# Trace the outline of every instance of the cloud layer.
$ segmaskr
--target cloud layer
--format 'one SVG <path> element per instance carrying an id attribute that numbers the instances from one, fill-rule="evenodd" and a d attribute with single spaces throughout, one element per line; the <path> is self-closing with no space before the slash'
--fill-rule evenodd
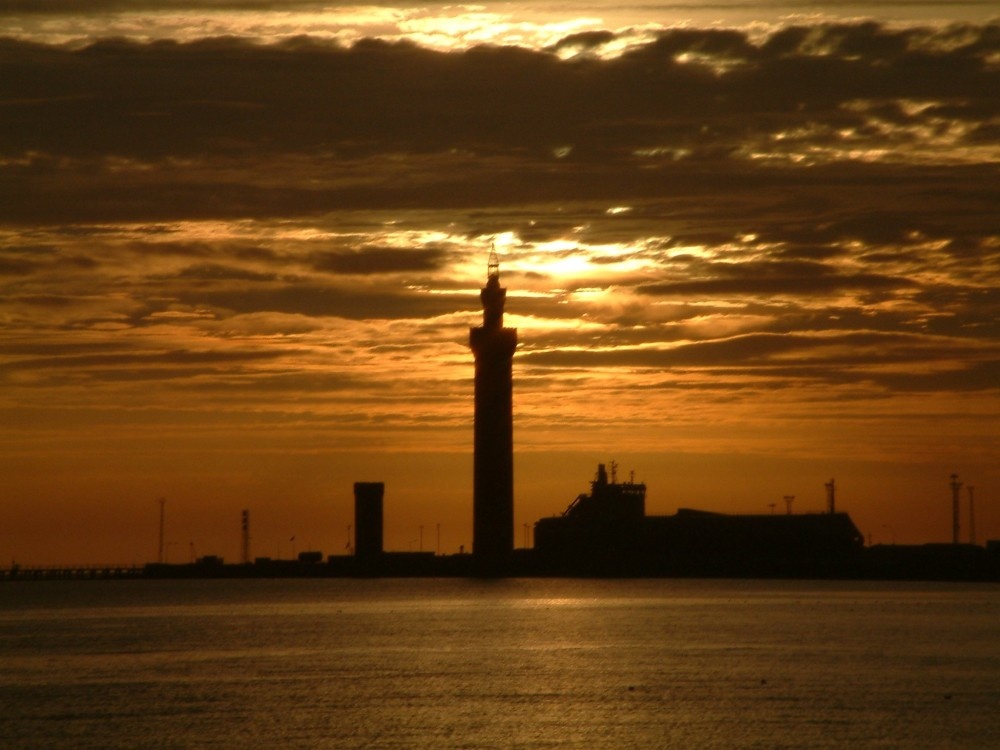
<path id="1" fill-rule="evenodd" d="M 995 61 L 1000 26 L 891 30 L 873 23 L 785 28 L 755 45 L 744 32 L 713 30 L 671 30 L 612 59 L 594 54 L 615 42 L 615 35 L 575 35 L 547 50 L 481 46 L 459 52 L 439 52 L 407 43 L 364 40 L 348 48 L 305 37 L 264 45 L 231 38 L 203 39 L 188 43 L 105 40 L 77 49 L 7 39 L 0 48 L 4 108 L 3 153 L 10 158 L 28 152 L 83 159 L 116 156 L 124 160 L 320 152 L 357 158 L 385 152 L 434 153 L 455 149 L 487 154 L 517 150 L 536 157 L 563 152 L 574 161 L 697 160 L 772 158 L 831 161 L 866 152 L 869 158 L 914 158 L 948 162 L 971 150 L 974 162 L 983 148 L 995 158 L 998 73 Z M 554 53 L 575 51 L 567 60 Z"/>
<path id="2" fill-rule="evenodd" d="M 253 429 L 274 437 L 288 452 L 359 445 L 467 452 L 471 367 L 466 330 L 477 323 L 486 252 L 496 243 L 508 289 L 508 324 L 520 328 L 517 391 L 519 445 L 529 450 L 575 445 L 588 433 L 590 449 L 732 450 L 733 442 L 808 455 L 859 450 L 898 461 L 938 454 L 990 462 L 1000 448 L 994 429 L 1000 373 L 1000 28 L 993 23 L 914 26 L 853 22 L 786 25 L 764 34 L 721 28 L 574 32 L 545 47 L 479 45 L 452 51 L 373 38 L 346 45 L 311 35 L 262 41 L 231 37 L 189 41 L 112 39 L 64 45 L 11 37 L 0 40 L 0 408 L 7 426 L 0 438 L 9 455 L 48 455 L 52 446 L 199 434 L 218 449 Z M 637 428 L 622 434 L 618 409 L 628 409 Z"/>

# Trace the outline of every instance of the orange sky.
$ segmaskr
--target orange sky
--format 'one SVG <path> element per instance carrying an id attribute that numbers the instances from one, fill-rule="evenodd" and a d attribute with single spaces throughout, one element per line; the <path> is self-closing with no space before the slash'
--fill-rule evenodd
<path id="1" fill-rule="evenodd" d="M 729 512 L 764 512 L 790 494 L 798 513 L 825 508 L 824 482 L 836 478 L 839 505 L 875 543 L 950 540 L 952 471 L 976 490 L 978 538 L 1000 537 L 998 442 L 1000 223 L 997 219 L 1000 103 L 1000 48 L 984 4 L 897 6 L 912 15 L 861 21 L 835 3 L 810 16 L 732 2 L 721 16 L 663 8 L 655 16 L 624 6 L 480 7 L 390 6 L 321 13 L 308 1 L 274 14 L 268 3 L 178 0 L 144 15 L 140 4 L 93 1 L 4 6 L 0 63 L 0 563 L 146 562 L 157 555 L 158 497 L 166 498 L 168 557 L 177 562 L 202 553 L 238 559 L 240 510 L 250 509 L 254 555 L 345 551 L 355 481 L 386 481 L 386 547 L 435 549 L 451 552 L 471 542 L 472 357 L 467 347 L 491 243 L 497 247 L 508 298 L 506 324 L 520 329 L 514 365 L 516 542 L 524 542 L 523 525 L 560 511 L 586 487 L 598 463 L 614 461 L 648 485 L 649 513 L 692 507 Z"/>

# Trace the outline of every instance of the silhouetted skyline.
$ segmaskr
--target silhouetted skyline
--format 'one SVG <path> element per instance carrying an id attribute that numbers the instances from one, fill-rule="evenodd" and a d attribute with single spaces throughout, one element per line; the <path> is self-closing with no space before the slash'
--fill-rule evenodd
<path id="1" fill-rule="evenodd" d="M 950 541 L 952 533 L 951 473 L 975 489 L 979 538 L 1000 536 L 998 197 L 1000 82 L 995 4 L 718 3 L 530 5 L 352 7 L 341 11 L 319 2 L 36 0 L 0 4 L 0 465 L 0 562 L 144 562 L 158 555 L 158 498 L 166 498 L 164 557 L 181 562 L 193 552 L 239 558 L 241 510 L 253 512 L 254 553 L 277 557 L 310 547 L 333 550 L 349 540 L 353 482 L 370 477 L 386 483 L 385 547 L 420 548 L 422 530 L 440 529 L 442 552 L 472 547 L 473 370 L 466 332 L 479 324 L 483 255 L 495 244 L 509 291 L 505 316 L 521 339 L 514 361 L 514 531 L 558 510 L 595 463 L 617 459 L 650 486 L 649 513 L 663 515 L 683 507 L 756 514 L 794 495 L 796 512 L 823 511 L 826 480 L 837 477 L 838 504 L 874 542 Z"/>

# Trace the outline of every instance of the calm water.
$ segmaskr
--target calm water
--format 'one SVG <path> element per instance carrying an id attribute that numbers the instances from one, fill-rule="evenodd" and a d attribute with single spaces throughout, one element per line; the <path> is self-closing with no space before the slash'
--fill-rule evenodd
<path id="1" fill-rule="evenodd" d="M 271 580 L 267 581 L 145 581 L 0 583 L 0 748 L 515 748 L 1000 748 L 1000 586 L 710 581 Z"/>

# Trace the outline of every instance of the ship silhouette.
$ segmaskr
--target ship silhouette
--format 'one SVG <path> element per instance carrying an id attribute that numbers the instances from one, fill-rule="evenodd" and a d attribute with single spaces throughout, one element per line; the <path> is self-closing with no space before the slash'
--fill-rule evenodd
<path id="1" fill-rule="evenodd" d="M 604 464 L 600 464 L 589 494 L 579 495 L 561 515 L 539 520 L 535 525 L 535 553 L 539 570 L 558 575 L 767 576 L 811 576 L 824 577 L 845 573 L 864 547 L 864 538 L 847 513 L 734 515 L 682 508 L 670 516 L 646 516 L 645 509 L 646 484 L 617 481 L 614 463 L 610 479 Z"/>

